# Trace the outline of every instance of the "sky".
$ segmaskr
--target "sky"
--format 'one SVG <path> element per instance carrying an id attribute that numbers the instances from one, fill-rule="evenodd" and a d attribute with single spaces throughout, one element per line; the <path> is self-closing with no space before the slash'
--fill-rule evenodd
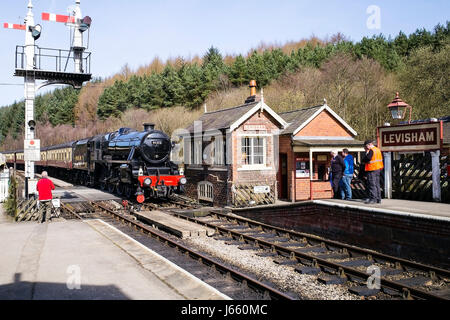
<path id="1" fill-rule="evenodd" d="M 380 34 L 396 36 L 400 31 L 409 34 L 420 28 L 431 30 L 437 24 L 450 20 L 450 0 L 419 1 L 415 0 L 234 0 L 127 0 L 81 0 L 82 16 L 89 15 L 92 19 L 88 52 L 92 52 L 91 71 L 94 77 L 107 77 L 119 72 L 126 63 L 132 70 L 149 63 L 157 56 L 163 60 L 173 57 L 203 55 L 210 46 L 217 47 L 222 54 L 245 54 L 262 42 L 283 44 L 288 41 L 297 41 L 314 35 L 322 39 L 340 32 L 355 42 L 366 36 Z M 24 45 L 25 37 L 24 31 L 3 28 L 3 22 L 22 24 L 27 12 L 28 0 L 0 0 L 0 107 L 24 99 L 23 78 L 14 77 L 16 45 Z M 64 24 L 40 20 L 42 12 L 67 14 L 69 7 L 74 6 L 76 0 L 33 0 L 35 21 L 43 26 L 41 38 L 35 43 L 40 47 L 69 49 L 69 29 Z M 55 88 L 40 89 L 39 94 Z"/>

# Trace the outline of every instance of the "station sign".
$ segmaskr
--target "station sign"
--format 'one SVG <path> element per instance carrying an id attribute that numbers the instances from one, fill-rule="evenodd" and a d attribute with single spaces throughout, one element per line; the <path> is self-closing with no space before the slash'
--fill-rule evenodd
<path id="1" fill-rule="evenodd" d="M 262 193 L 270 193 L 270 186 L 254 186 L 254 192 L 255 194 Z"/>
<path id="2" fill-rule="evenodd" d="M 251 124 L 253 125 L 247 124 L 249 125 L 244 125 L 244 131 L 267 131 L 267 129 L 266 125 L 259 125 Z"/>
<path id="3" fill-rule="evenodd" d="M 41 160 L 40 155 L 40 140 L 38 139 L 27 139 L 29 140 L 24 140 L 24 161 L 39 161 Z"/>
<path id="4" fill-rule="evenodd" d="M 395 152 L 400 151 L 404 152 L 411 151 L 422 151 L 437 150 L 441 148 L 442 144 L 442 122 L 434 122 L 430 123 L 426 123 L 379 127 L 378 130 L 378 145 L 381 151 L 386 152 Z"/>

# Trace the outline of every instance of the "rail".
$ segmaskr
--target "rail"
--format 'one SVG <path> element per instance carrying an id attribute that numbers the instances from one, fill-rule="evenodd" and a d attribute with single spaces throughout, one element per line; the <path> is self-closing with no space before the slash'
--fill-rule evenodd
<path id="1" fill-rule="evenodd" d="M 293 300 L 294 298 L 266 284 L 244 274 L 206 256 L 175 241 L 148 225 L 134 220 L 101 205 L 97 203 L 92 203 L 101 210 L 113 216 L 116 220 L 120 220 L 129 225 L 161 241 L 200 262 L 215 269 L 221 273 L 226 275 L 247 286 L 263 293 L 272 299 L 277 300 Z"/>
<path id="2" fill-rule="evenodd" d="M 282 256 L 301 261 L 307 260 L 313 265 L 326 269 L 331 269 L 343 277 L 365 280 L 370 276 L 356 269 L 339 264 L 339 262 L 332 262 L 307 253 L 299 252 L 287 247 L 228 228 L 209 223 L 196 218 L 189 217 L 175 213 L 171 213 L 180 218 L 207 226 L 214 229 L 220 233 L 243 242 L 252 243 L 261 248 L 268 248 Z M 373 251 L 346 245 L 335 241 L 331 241 L 305 234 L 282 229 L 253 221 L 245 218 L 236 217 L 218 213 L 213 213 L 218 217 L 220 216 L 225 219 L 239 221 L 243 224 L 250 225 L 261 228 L 261 231 L 276 231 L 276 233 L 291 237 L 307 239 L 321 243 L 327 246 L 340 248 L 366 256 L 370 260 L 392 261 L 398 266 L 396 267 L 407 266 L 411 268 L 429 273 L 430 277 L 434 277 L 438 275 L 447 278 L 450 276 L 450 271 L 409 261 L 402 259 L 382 254 L 377 253 Z M 445 298 L 430 292 L 410 286 L 391 280 L 386 279 L 382 277 L 380 281 L 381 286 L 395 291 L 400 293 L 406 298 L 441 300 L 446 300 Z"/>

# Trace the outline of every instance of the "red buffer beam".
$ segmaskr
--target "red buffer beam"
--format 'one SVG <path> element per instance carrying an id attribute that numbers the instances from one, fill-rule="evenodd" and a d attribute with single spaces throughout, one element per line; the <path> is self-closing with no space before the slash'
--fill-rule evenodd
<path id="1" fill-rule="evenodd" d="M 75 17 L 71 16 L 54 14 L 50 13 L 42 13 L 42 20 L 47 21 L 65 23 L 75 23 Z"/>
<path id="2" fill-rule="evenodd" d="M 4 28 L 11 29 L 22 30 L 26 30 L 26 26 L 24 25 L 8 23 L 4 23 Z"/>

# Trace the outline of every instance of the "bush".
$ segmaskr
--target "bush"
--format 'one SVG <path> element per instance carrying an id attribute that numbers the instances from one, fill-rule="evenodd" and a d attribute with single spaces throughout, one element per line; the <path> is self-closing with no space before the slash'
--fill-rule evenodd
<path id="1" fill-rule="evenodd" d="M 17 194 L 18 183 L 15 177 L 16 176 L 11 176 L 10 180 L 9 189 L 9 194 L 8 198 L 4 204 L 4 207 L 6 211 L 9 216 L 15 217 L 17 213 L 17 207 L 18 203 Z"/>

